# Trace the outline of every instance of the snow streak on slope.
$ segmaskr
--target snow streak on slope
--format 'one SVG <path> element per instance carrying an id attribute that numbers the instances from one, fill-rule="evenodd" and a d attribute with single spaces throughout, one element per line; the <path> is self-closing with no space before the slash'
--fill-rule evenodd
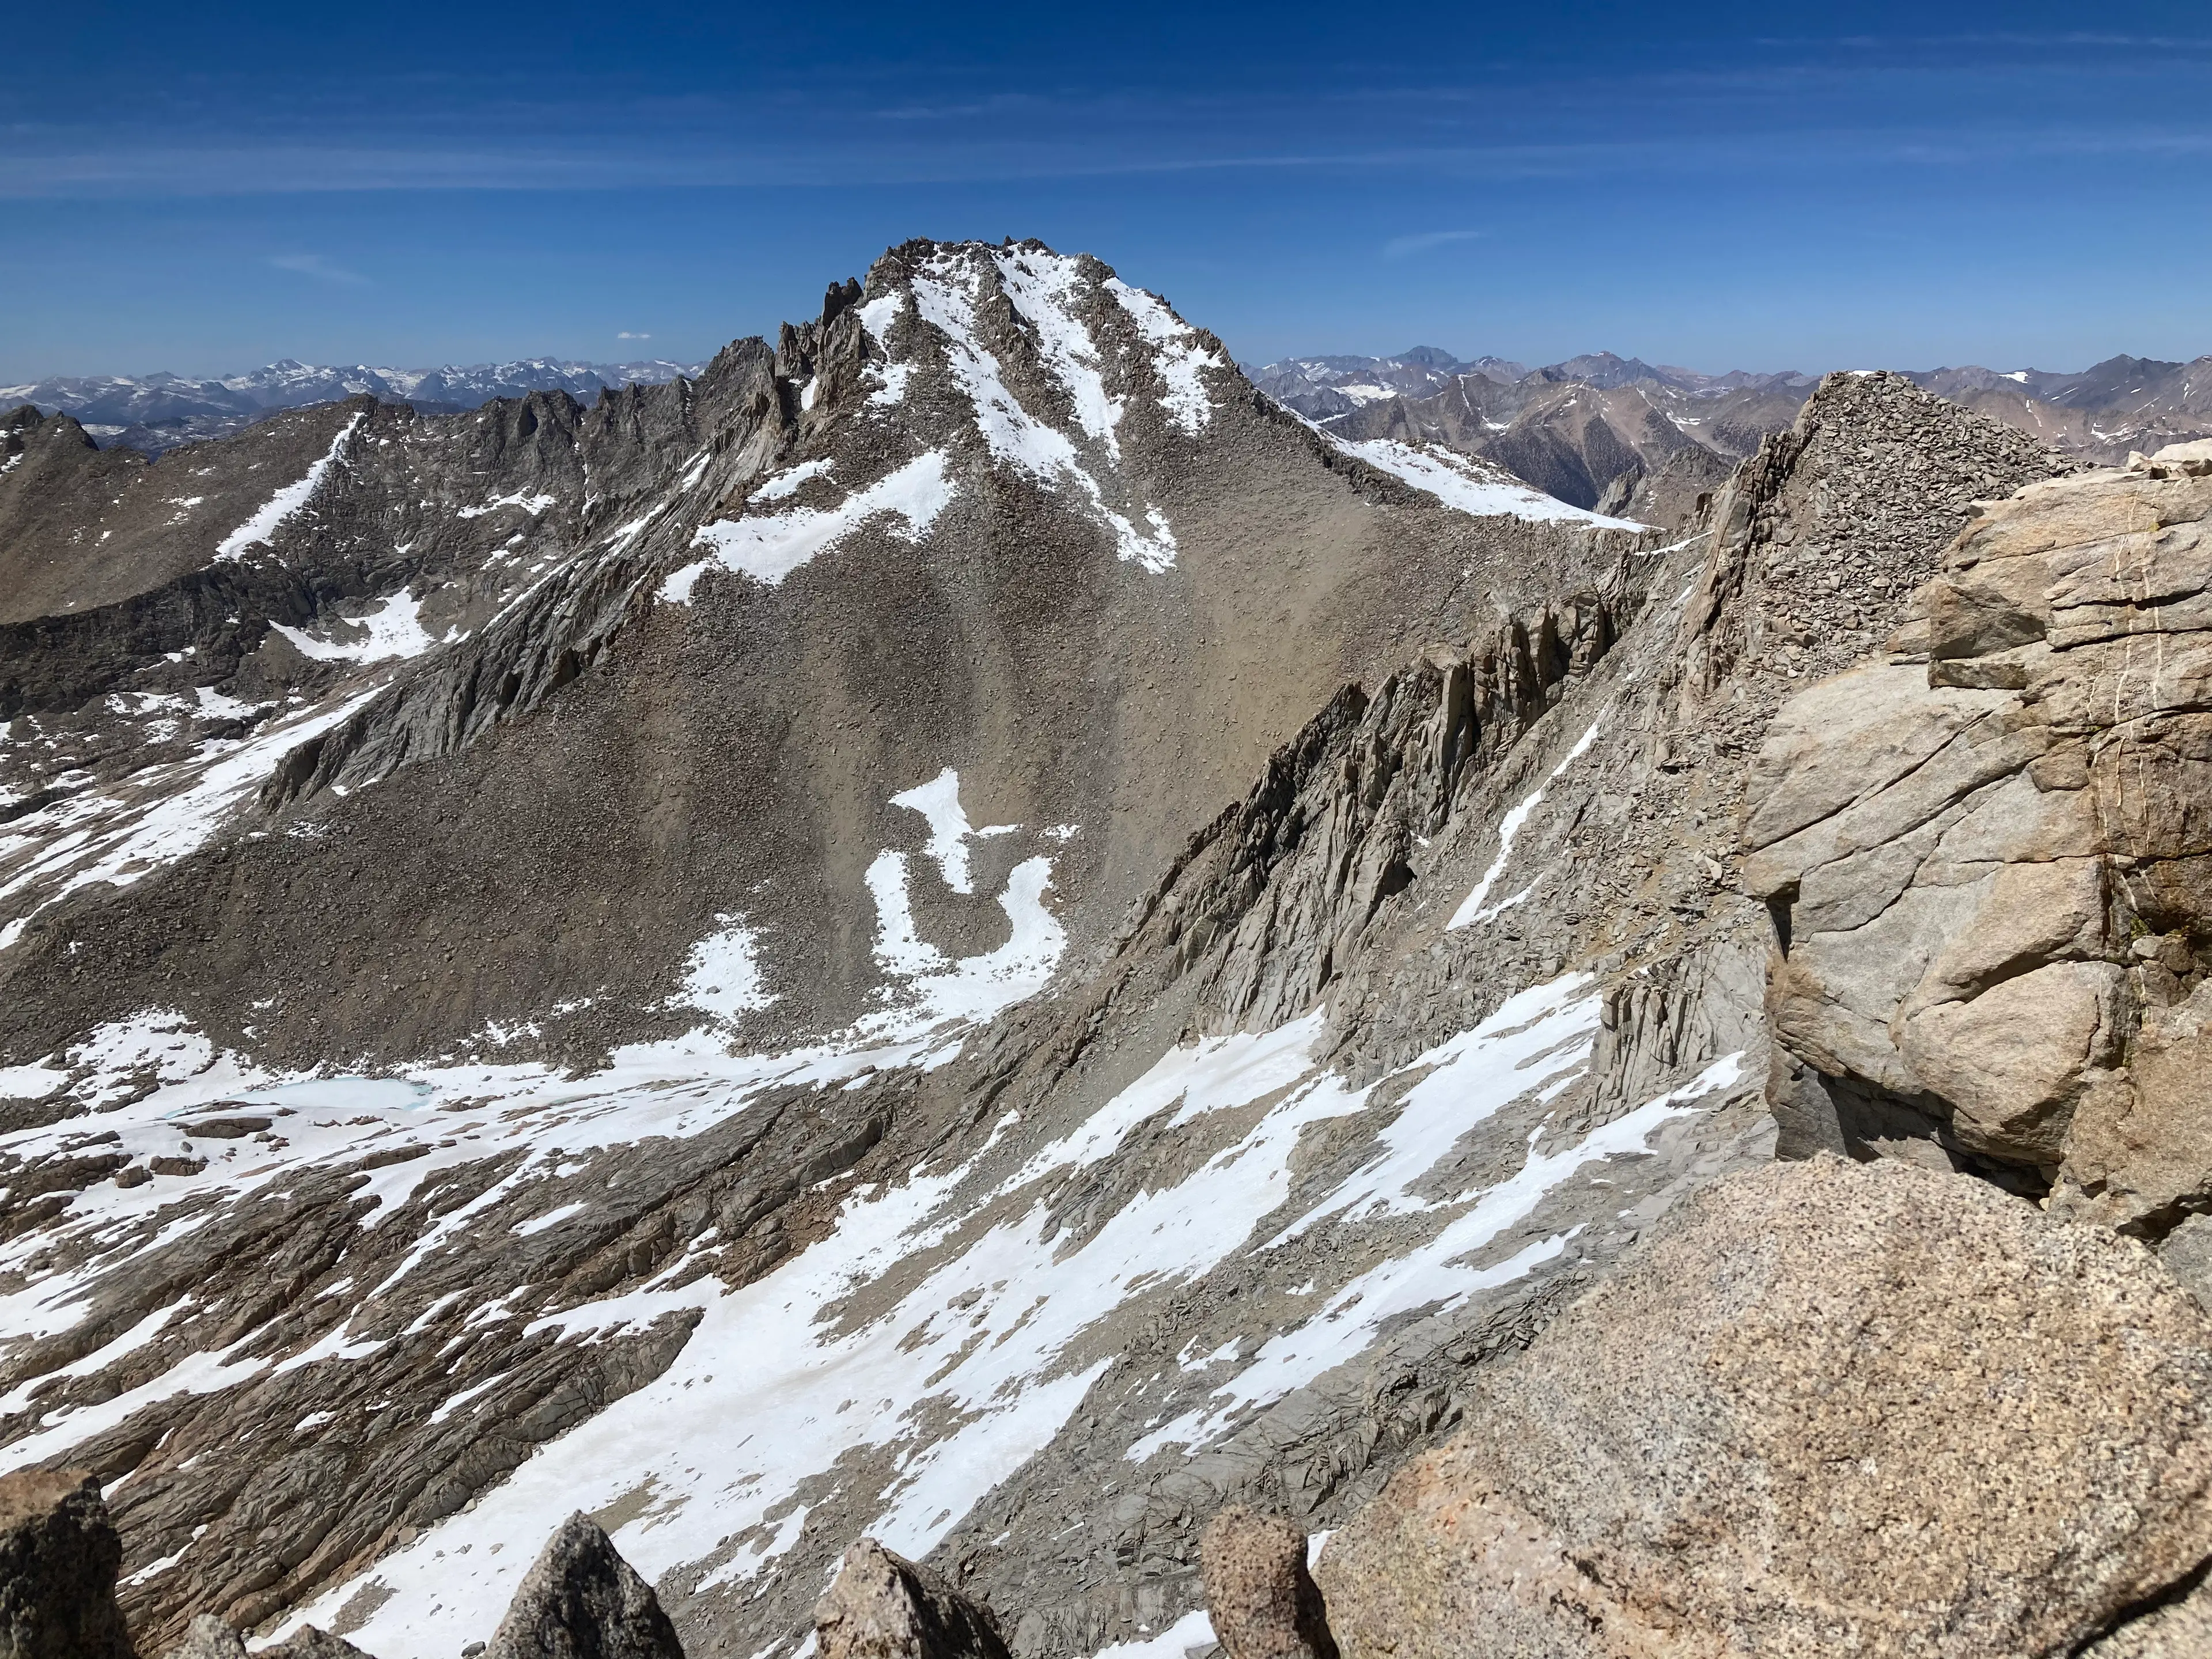
<path id="1" fill-rule="evenodd" d="M 267 544 L 283 522 L 305 506 L 320 487 L 330 468 L 343 459 L 345 450 L 367 416 L 358 413 L 337 435 L 326 453 L 312 465 L 305 477 L 281 489 L 246 522 L 224 538 L 215 555 L 219 561 L 241 558 L 249 547 Z"/>
<path id="2" fill-rule="evenodd" d="M 28 919 L 77 889 L 98 881 L 125 887 L 206 844 L 292 749 L 342 722 L 383 689 L 380 684 L 340 702 L 272 723 L 246 740 L 210 739 L 191 759 L 145 769 L 103 790 L 87 791 L 16 819 L 0 831 L 0 950 L 14 943 Z"/>
<path id="3" fill-rule="evenodd" d="M 801 507 L 784 514 L 714 521 L 697 530 L 692 544 L 712 549 L 709 556 L 675 571 L 659 590 L 661 599 L 689 605 L 696 581 L 710 567 L 730 570 L 772 586 L 869 521 L 886 515 L 904 524 L 903 538 L 918 543 L 953 496 L 943 453 L 933 451 L 913 460 L 828 511 Z"/>
<path id="4" fill-rule="evenodd" d="M 1295 1160 L 1307 1127 L 1367 1109 L 1373 1089 L 1352 1090 L 1310 1059 L 1324 1023 L 1318 1012 L 1263 1036 L 1237 1035 L 1174 1048 L 1119 1097 L 995 1180 L 982 1172 L 1011 1116 L 972 1157 L 887 1188 L 856 1188 L 829 1235 L 754 1284 L 732 1291 L 711 1277 L 670 1290 L 651 1285 L 539 1322 L 572 1340 L 641 1327 L 673 1311 L 697 1310 L 702 1322 L 667 1373 L 537 1452 L 506 1484 L 296 1615 L 327 1626 L 350 1605 L 367 1620 L 349 1635 L 374 1652 L 450 1651 L 485 1634 L 532 1557 L 547 1514 L 628 1504 L 617 1545 L 650 1577 L 682 1570 L 685 1589 L 757 1579 L 799 1538 L 802 1513 L 836 1495 L 863 1505 L 866 1529 L 904 1554 L 923 1555 L 995 1485 L 1061 1432 L 1121 1348 L 1110 1319 L 1135 1300 L 1165 1295 L 1284 1229 Z M 1494 1189 L 1419 1206 L 1441 1224 L 1429 1245 L 1342 1288 L 1314 1319 L 1263 1351 L 1208 1411 L 1153 1439 L 1210 1438 L 1237 1414 L 1361 1352 L 1389 1315 L 1507 1281 L 1559 1252 L 1564 1238 L 1547 1239 L 1485 1267 L 1458 1266 L 1580 1167 L 1634 1152 L 1708 1082 L 1651 1103 L 1573 1148 L 1536 1157 Z M 1471 1121 L 1546 1079 L 1572 1078 L 1588 1060 L 1599 1006 L 1584 980 L 1569 979 L 1520 997 L 1438 1060 L 1414 1063 L 1448 1082 L 1405 1097 L 1398 1144 L 1449 1146 Z M 1054 1218 L 1063 1184 L 1167 1107 L 1211 1154 L 1176 1182 L 1127 1194 L 1116 1211 L 1071 1237 Z M 1288 1225 L 1316 1226 L 1357 1197 L 1358 1176 Z M 1424 1172 L 1407 1169 L 1393 1187 L 1408 1192 Z"/>
<path id="5" fill-rule="evenodd" d="M 1006 293 L 1036 332 L 1042 355 L 1069 397 L 1079 424 L 1088 435 L 1103 442 L 1111 460 L 1118 465 L 1121 450 L 1114 430 L 1121 416 L 1121 400 L 1108 397 L 1098 366 L 1099 355 L 1088 327 L 1073 313 L 1073 302 L 1079 294 L 1080 261 L 1065 256 L 1026 250 L 995 256 Z"/>
<path id="6" fill-rule="evenodd" d="M 1159 401 L 1172 420 L 1188 436 L 1198 437 L 1211 417 L 1212 405 L 1204 386 L 1201 370 L 1226 368 L 1224 360 L 1202 344 L 1196 330 L 1176 318 L 1168 307 L 1153 295 L 1113 278 L 1104 284 L 1155 350 L 1155 367 L 1165 387 Z"/>
<path id="7" fill-rule="evenodd" d="M 1534 884 L 1486 907 L 1484 901 L 1508 863 L 1516 836 L 1542 799 L 1548 784 L 1562 775 L 1573 761 L 1588 750 L 1602 726 L 1602 715 L 1588 728 L 1545 781 L 1504 816 L 1498 828 L 1499 850 L 1473 890 L 1446 923 L 1447 931 L 1456 930 L 1488 919 L 1527 899 Z"/>
<path id="8" fill-rule="evenodd" d="M 1649 526 L 1582 509 L 1536 490 L 1500 468 L 1433 444 L 1413 445 L 1390 439 L 1346 441 L 1311 422 L 1306 422 L 1336 448 L 1395 476 L 1452 507 L 1474 516 L 1510 516 L 1533 521 L 1565 521 L 1626 532 L 1641 532 Z"/>
<path id="9" fill-rule="evenodd" d="M 1006 1007 L 1035 994 L 1048 982 L 1066 947 L 1066 932 L 1042 901 L 1050 884 L 1050 859 L 1035 856 L 1013 868 L 997 898 L 1011 927 L 1008 940 L 996 950 L 954 963 L 918 936 L 911 905 L 908 854 L 886 849 L 872 863 L 865 877 L 878 915 L 874 957 L 887 973 L 908 982 L 904 991 L 888 994 L 895 1006 L 925 1010 L 927 1018 L 987 1021 Z M 893 804 L 917 811 L 931 824 L 927 852 L 954 892 L 972 893 L 968 841 L 1016 832 L 1018 824 L 974 830 L 959 802 L 957 771 L 947 767 L 933 781 L 890 798 Z"/>
<path id="10" fill-rule="evenodd" d="M 940 252 L 912 280 L 912 292 L 920 316 L 943 337 L 950 372 L 974 409 L 976 423 L 993 457 L 1051 489 L 1071 483 L 1083 494 L 1091 510 L 1114 533 L 1118 556 L 1157 574 L 1175 563 L 1176 547 L 1169 522 L 1156 507 L 1144 507 L 1145 528 L 1109 506 L 1101 482 L 1085 466 L 1068 435 L 1029 414 L 1006 385 L 998 360 L 979 341 L 975 305 L 983 272 L 970 256 Z M 1073 317 L 1066 317 L 1067 330 L 1056 347 L 1045 349 L 1048 362 L 1057 349 L 1071 369 L 1079 367 L 1072 354 Z M 1093 408 L 1092 415 L 1112 430 L 1104 410 Z M 1040 285 L 1031 281 L 1033 303 L 1046 305 L 1034 292 Z"/>

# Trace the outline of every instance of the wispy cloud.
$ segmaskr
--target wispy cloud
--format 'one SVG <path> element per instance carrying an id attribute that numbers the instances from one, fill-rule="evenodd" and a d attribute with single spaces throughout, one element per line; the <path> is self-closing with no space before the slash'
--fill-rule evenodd
<path id="1" fill-rule="evenodd" d="M 620 331 L 617 337 L 622 340 L 648 340 L 653 337 L 650 332 Z"/>
<path id="2" fill-rule="evenodd" d="M 336 264 L 321 254 L 301 253 L 271 257 L 268 263 L 275 268 L 340 286 L 368 286 L 372 284 L 367 276 Z"/>
<path id="3" fill-rule="evenodd" d="M 1486 233 L 1478 230 L 1451 230 L 1421 233 L 1392 238 L 1382 246 L 1382 255 L 1385 260 L 1400 260 L 1443 246 L 1479 239 Z"/>

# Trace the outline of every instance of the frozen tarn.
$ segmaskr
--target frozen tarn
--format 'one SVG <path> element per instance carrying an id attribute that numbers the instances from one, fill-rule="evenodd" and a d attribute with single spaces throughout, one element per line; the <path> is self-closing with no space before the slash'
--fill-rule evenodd
<path id="1" fill-rule="evenodd" d="M 1121 400 L 1108 397 L 1098 366 L 1098 353 L 1089 328 L 1075 315 L 1071 303 L 1079 289 L 1081 261 L 1071 257 L 1024 250 L 994 255 L 1006 295 L 1036 334 L 1042 355 L 1069 398 L 1077 422 L 1087 435 L 1103 443 L 1113 465 L 1119 465 L 1120 450 L 1115 430 L 1122 413 Z"/>
<path id="2" fill-rule="evenodd" d="M 1604 717 L 1601 714 L 1543 782 L 1504 817 L 1498 827 L 1498 852 L 1475 886 L 1446 923 L 1447 931 L 1459 929 L 1487 920 L 1528 898 L 1534 885 L 1486 908 L 1484 900 L 1506 866 L 1516 835 L 1541 799 L 1548 785 L 1561 776 L 1574 760 L 1587 751 L 1598 735 Z"/>
<path id="3" fill-rule="evenodd" d="M 711 568 L 746 574 L 769 586 L 779 586 L 787 575 L 872 520 L 887 515 L 903 523 L 904 531 L 893 530 L 908 542 L 919 542 L 954 495 L 942 452 L 932 450 L 827 510 L 800 507 L 785 514 L 714 521 L 697 530 L 692 545 L 712 549 L 709 556 L 679 569 L 668 577 L 659 592 L 662 600 L 689 605 L 697 580 Z"/>
<path id="4" fill-rule="evenodd" d="M 981 272 L 958 256 L 940 254 L 911 280 L 918 313 L 943 336 L 952 376 L 969 400 L 990 454 L 1050 488 L 1072 480 L 1115 537 L 1117 556 L 1156 574 L 1173 567 L 1177 549 L 1169 523 L 1157 507 L 1143 508 L 1149 533 L 1107 504 L 1101 484 L 1082 465 L 1073 442 L 1064 433 L 1030 416 L 1006 386 L 996 358 L 982 349 L 975 336 L 974 289 Z"/>
<path id="5" fill-rule="evenodd" d="M 337 630 L 362 629 L 358 638 L 319 639 L 298 629 L 283 624 L 270 625 L 302 654 L 315 660 L 350 660 L 366 663 L 418 656 L 441 643 L 451 643 L 461 636 L 453 629 L 441 638 L 430 636 L 418 620 L 422 599 L 404 591 L 389 596 L 360 617 L 331 618 L 329 625 Z"/>
<path id="6" fill-rule="evenodd" d="M 1202 370 L 1227 368 L 1224 359 L 1204 345 L 1196 330 L 1176 317 L 1164 302 L 1148 292 L 1109 277 L 1104 285 L 1153 349 L 1154 368 L 1164 388 L 1159 403 L 1174 423 L 1188 436 L 1198 437 L 1210 419 L 1212 407 L 1203 382 Z"/>
<path id="7" fill-rule="evenodd" d="M 1455 509 L 1476 517 L 1509 516 L 1531 521 L 1564 521 L 1638 533 L 1649 526 L 1579 508 L 1531 488 L 1502 470 L 1435 445 L 1412 445 L 1391 439 L 1345 440 L 1316 425 L 1313 427 L 1339 450 L 1395 477 Z"/>
<path id="8" fill-rule="evenodd" d="M 216 560 L 230 560 L 242 557 L 246 549 L 257 545 L 267 545 L 280 526 L 313 496 L 331 466 L 342 459 L 350 441 L 366 419 L 366 413 L 357 413 L 333 441 L 328 452 L 312 465 L 304 478 L 281 489 L 251 518 L 223 538 L 216 551 Z"/>
<path id="9" fill-rule="evenodd" d="M 465 520 L 487 515 L 505 507 L 514 507 L 534 518 L 556 503 L 557 498 L 550 494 L 526 495 L 516 493 L 495 498 L 480 506 L 459 509 L 457 516 Z"/>

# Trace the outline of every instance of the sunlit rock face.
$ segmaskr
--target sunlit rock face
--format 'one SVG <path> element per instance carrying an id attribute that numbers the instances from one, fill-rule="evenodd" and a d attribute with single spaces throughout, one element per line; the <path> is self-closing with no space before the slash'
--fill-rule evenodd
<path id="1" fill-rule="evenodd" d="M 199 1613 L 267 1635 L 316 1626 L 386 1659 L 486 1641 L 552 1529 L 580 1509 L 652 1585 L 690 1653 L 798 1655 L 837 1561 L 864 1534 L 992 1608 L 1021 1655 L 1200 1643 L 1198 1534 L 1232 1501 L 1329 1526 L 1458 1420 L 1469 1383 L 1525 1344 L 1683 1194 L 1768 1155 L 1767 905 L 1738 890 L 1735 825 L 1751 751 L 1793 680 L 1730 572 L 1775 488 L 1814 476 L 1936 545 L 1956 530 L 1952 502 L 1870 463 L 1972 419 L 1912 389 L 1823 387 L 1793 448 L 1739 479 L 1743 522 L 1671 539 L 1334 441 L 1254 393 L 1212 337 L 1091 259 L 1025 245 L 909 243 L 829 295 L 820 319 L 727 349 L 696 380 L 434 418 L 360 398 L 145 462 L 87 447 L 59 416 L 7 428 L 0 859 L 1 1462 L 95 1470 L 124 1543 L 121 1597 L 143 1651 L 162 1651 Z M 1894 627 L 1904 585 L 1852 590 L 1854 628 Z"/>

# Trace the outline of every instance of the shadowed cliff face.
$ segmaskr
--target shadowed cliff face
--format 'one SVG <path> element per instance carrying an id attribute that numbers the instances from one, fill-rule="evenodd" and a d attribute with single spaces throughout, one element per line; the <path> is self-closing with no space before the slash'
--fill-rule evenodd
<path id="1" fill-rule="evenodd" d="M 1237 1500 L 1331 1522 L 1458 1419 L 1469 1382 L 1530 1337 L 1681 1194 L 1768 1154 L 1761 996 L 1770 911 L 1735 882 L 1745 761 L 1793 680 L 1755 531 L 1801 496 L 1826 538 L 1810 599 L 1879 635 L 1902 620 L 1901 568 L 1950 536 L 1996 454 L 1987 427 L 1902 383 L 1834 381 L 1685 541 L 1463 510 L 1347 454 L 1255 398 L 1212 341 L 1097 264 L 1030 246 L 910 244 L 777 343 L 733 345 L 696 381 L 430 421 L 368 404 L 310 414 L 266 495 L 92 604 L 13 624 L 25 702 L 8 732 L 5 1137 L 0 1139 L 0 1462 L 94 1468 L 125 1540 L 124 1605 L 153 1650 L 200 1611 L 271 1632 L 311 1620 L 377 1654 L 450 1651 L 486 1636 L 553 1519 L 582 1508 L 652 1581 L 692 1653 L 796 1653 L 832 1564 L 864 1533 L 1000 1607 L 1018 1653 L 1072 1655 L 1184 1627 L 1205 1519 Z M 115 496 L 77 453 L 53 463 L 81 516 Z M 252 437 L 174 453 L 149 468 L 246 466 Z"/>

